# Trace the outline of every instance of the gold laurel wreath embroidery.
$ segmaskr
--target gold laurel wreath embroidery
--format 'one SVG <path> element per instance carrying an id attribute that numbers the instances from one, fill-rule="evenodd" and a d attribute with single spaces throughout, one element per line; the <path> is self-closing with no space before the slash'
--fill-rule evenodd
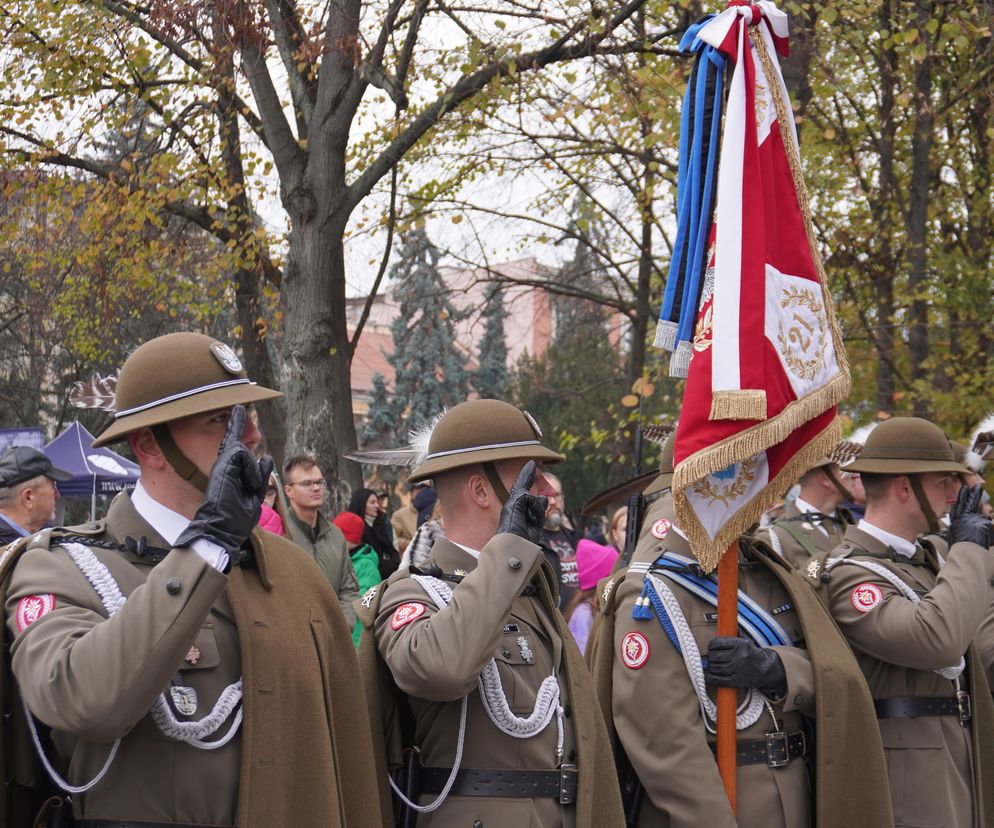
<path id="1" fill-rule="evenodd" d="M 754 107 L 755 105 L 755 116 L 757 129 L 762 124 L 765 117 L 768 105 L 765 86 L 757 82 L 755 86 Z"/>
<path id="2" fill-rule="evenodd" d="M 813 290 L 798 288 L 786 288 L 781 297 L 780 308 L 803 307 L 810 311 L 816 323 L 816 327 L 812 327 L 795 312 L 794 319 L 798 324 L 790 328 L 785 335 L 783 321 L 779 323 L 778 341 L 783 358 L 791 372 L 802 379 L 809 380 L 813 379 L 824 364 L 825 348 L 825 320 L 821 304 Z M 799 345 L 802 352 L 806 353 L 811 345 L 816 343 L 817 351 L 812 357 L 806 358 L 796 355 L 794 345 Z M 808 341 L 804 343 L 805 329 L 807 333 Z"/>
<path id="3" fill-rule="evenodd" d="M 741 462 L 735 478 L 726 488 L 719 482 L 713 485 L 711 482 L 713 478 L 709 476 L 693 485 L 693 489 L 696 494 L 712 502 L 720 502 L 724 507 L 730 501 L 736 500 L 744 494 L 748 485 L 755 477 L 757 461 L 753 456 Z"/>
<path id="4" fill-rule="evenodd" d="M 709 304 L 706 309 L 698 325 L 693 342 L 693 347 L 696 352 L 702 352 L 711 347 L 712 341 L 713 309 L 713 304 Z"/>

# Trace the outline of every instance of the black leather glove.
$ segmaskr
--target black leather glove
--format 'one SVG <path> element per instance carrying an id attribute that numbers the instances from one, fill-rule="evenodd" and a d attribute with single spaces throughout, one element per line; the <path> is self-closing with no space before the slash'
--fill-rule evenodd
<path id="1" fill-rule="evenodd" d="M 237 404 L 232 409 L 225 435 L 221 442 L 217 459 L 211 470 L 204 499 L 191 522 L 177 540 L 175 546 L 179 547 L 188 546 L 198 538 L 205 538 L 221 546 L 232 556 L 241 549 L 259 520 L 262 502 L 273 467 L 273 460 L 268 455 L 257 461 L 247 446 L 241 442 L 246 416 L 246 408 Z"/>
<path id="2" fill-rule="evenodd" d="M 765 695 L 775 700 L 783 698 L 787 692 L 786 674 L 780 657 L 773 649 L 759 647 L 750 640 L 740 637 L 718 637 L 709 642 L 705 672 L 705 682 L 712 686 L 757 689 Z"/>
<path id="3" fill-rule="evenodd" d="M 969 488 L 964 486 L 960 491 L 956 502 L 950 512 L 949 541 L 950 545 L 960 542 L 971 542 L 988 549 L 994 544 L 994 532 L 990 518 L 980 512 L 983 488 L 980 484 Z"/>
<path id="4" fill-rule="evenodd" d="M 509 533 L 523 538 L 540 546 L 542 537 L 542 529 L 548 504 L 547 497 L 532 494 L 530 490 L 534 482 L 536 471 L 536 461 L 529 461 L 521 470 L 510 490 L 509 495 L 501 510 L 497 533 Z"/>

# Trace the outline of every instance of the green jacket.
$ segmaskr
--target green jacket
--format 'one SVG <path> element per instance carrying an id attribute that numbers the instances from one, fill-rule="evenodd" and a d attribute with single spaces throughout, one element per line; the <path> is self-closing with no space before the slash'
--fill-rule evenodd
<path id="1" fill-rule="evenodd" d="M 359 593 L 364 593 L 370 588 L 380 583 L 382 579 L 378 563 L 378 557 L 376 551 L 367 544 L 361 544 L 350 552 L 352 565 L 358 582 Z M 361 632 L 363 627 L 362 622 L 357 620 L 353 632 L 354 645 L 358 648 Z"/>
<path id="2" fill-rule="evenodd" d="M 292 507 L 288 509 L 285 529 L 288 539 L 306 551 L 316 562 L 337 595 L 350 630 L 354 629 L 357 620 L 351 603 L 359 598 L 359 588 L 344 536 L 341 531 L 322 514 L 318 512 L 316 525 L 312 528 L 298 517 Z"/>

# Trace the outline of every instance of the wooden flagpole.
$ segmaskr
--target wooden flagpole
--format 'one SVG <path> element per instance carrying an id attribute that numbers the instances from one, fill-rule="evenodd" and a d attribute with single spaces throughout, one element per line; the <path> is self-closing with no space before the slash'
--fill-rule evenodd
<path id="1" fill-rule="evenodd" d="M 717 687 L 717 708 L 716 757 L 719 770 L 733 813 L 736 809 L 736 724 L 737 692 L 736 688 Z M 721 637 L 733 637 L 738 635 L 737 600 L 738 586 L 738 540 L 729 546 L 719 562 L 717 570 L 718 592 L 718 603 L 717 634 Z"/>

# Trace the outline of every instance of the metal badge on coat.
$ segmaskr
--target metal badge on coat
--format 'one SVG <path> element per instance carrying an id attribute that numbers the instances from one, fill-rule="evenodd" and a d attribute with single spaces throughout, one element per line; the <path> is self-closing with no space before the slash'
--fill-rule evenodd
<path id="1" fill-rule="evenodd" d="M 185 686 L 170 686 L 170 695 L 177 712 L 185 716 L 191 716 L 195 714 L 197 709 L 197 694 L 194 688 Z"/>
<path id="2" fill-rule="evenodd" d="M 528 640 L 525 636 L 518 636 L 516 640 L 520 650 L 521 656 L 526 663 L 532 664 L 534 660 L 534 655 L 530 647 Z"/>

